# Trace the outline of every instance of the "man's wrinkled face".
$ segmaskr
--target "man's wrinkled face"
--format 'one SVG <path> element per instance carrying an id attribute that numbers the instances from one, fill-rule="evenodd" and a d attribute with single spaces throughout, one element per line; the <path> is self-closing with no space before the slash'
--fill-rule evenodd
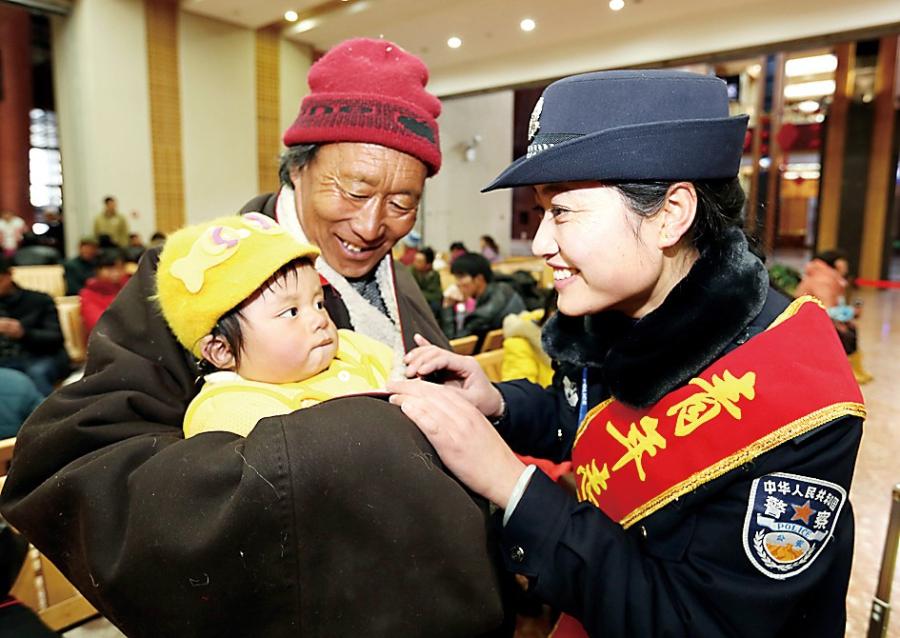
<path id="1" fill-rule="evenodd" d="M 318 246 L 326 263 L 345 277 L 356 278 L 369 274 L 398 241 L 408 233 L 414 225 L 427 171 L 425 164 L 410 155 L 378 145 L 359 143 L 333 143 L 320 147 L 312 161 L 302 168 L 291 170 L 291 178 L 295 191 L 295 199 L 301 225 L 309 241 Z"/>

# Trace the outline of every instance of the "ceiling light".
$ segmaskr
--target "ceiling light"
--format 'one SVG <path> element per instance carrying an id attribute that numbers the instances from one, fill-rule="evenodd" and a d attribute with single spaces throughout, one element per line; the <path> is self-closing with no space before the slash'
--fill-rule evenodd
<path id="1" fill-rule="evenodd" d="M 799 83 L 786 85 L 784 89 L 784 97 L 790 99 L 801 99 L 825 96 L 833 94 L 836 86 L 835 81 L 831 80 L 819 81 Z"/>
<path id="2" fill-rule="evenodd" d="M 284 20 L 291 22 L 296 22 L 299 18 L 297 11 L 289 10 L 284 13 Z"/>
<path id="3" fill-rule="evenodd" d="M 448 38 L 447 43 L 448 47 L 455 49 L 460 47 L 462 44 L 462 40 L 456 36 Z"/>
<path id="4" fill-rule="evenodd" d="M 820 74 L 834 72 L 837 67 L 837 59 L 835 55 L 828 54 L 786 60 L 785 66 L 785 75 L 791 77 Z"/>
<path id="5" fill-rule="evenodd" d="M 625 4 L 624 0 L 610 0 L 609 4 L 609 8 L 614 11 L 618 11 L 624 8 Z"/>
<path id="6" fill-rule="evenodd" d="M 525 18 L 520 23 L 520 27 L 522 31 L 529 32 L 535 29 L 536 24 L 534 20 L 529 18 Z"/>
<path id="7" fill-rule="evenodd" d="M 819 102 L 812 100 L 807 100 L 799 103 L 797 107 L 799 110 L 805 113 L 813 113 L 819 110 L 820 106 Z"/>
<path id="8" fill-rule="evenodd" d="M 300 21 L 293 29 L 293 33 L 297 34 L 309 31 L 318 26 L 318 22 L 316 18 L 308 18 Z"/>

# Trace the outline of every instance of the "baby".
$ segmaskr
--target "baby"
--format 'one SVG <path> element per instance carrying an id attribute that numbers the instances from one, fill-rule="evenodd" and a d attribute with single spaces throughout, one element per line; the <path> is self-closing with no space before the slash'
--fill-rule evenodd
<path id="1" fill-rule="evenodd" d="M 185 437 L 211 431 L 227 431 L 246 436 L 262 417 L 284 414 L 339 396 L 380 390 L 389 376 L 393 359 L 392 349 L 366 336 L 336 328 L 325 309 L 323 290 L 314 263 L 318 248 L 298 242 L 273 220 L 259 213 L 230 216 L 180 230 L 169 237 L 158 261 L 157 298 L 164 317 L 179 342 L 201 360 L 201 367 L 216 369 L 204 377 L 204 386 L 188 407 L 184 420 Z"/>

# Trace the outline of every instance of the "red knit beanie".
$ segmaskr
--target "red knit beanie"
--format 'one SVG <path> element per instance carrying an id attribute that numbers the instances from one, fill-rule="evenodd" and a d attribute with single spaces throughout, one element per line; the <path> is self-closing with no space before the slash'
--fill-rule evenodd
<path id="1" fill-rule="evenodd" d="M 425 90 L 429 72 L 421 60 L 390 41 L 359 38 L 346 41 L 334 47 L 311 67 L 307 78 L 311 93 L 303 99 L 298 117 L 285 133 L 283 140 L 286 146 L 308 143 L 357 142 L 378 144 L 412 155 L 427 165 L 429 176 L 437 173 L 442 162 L 436 118 L 441 112 L 440 100 Z"/>

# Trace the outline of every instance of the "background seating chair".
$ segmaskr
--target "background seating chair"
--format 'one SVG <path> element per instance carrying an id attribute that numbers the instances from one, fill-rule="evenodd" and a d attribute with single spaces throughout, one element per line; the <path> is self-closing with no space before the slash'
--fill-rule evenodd
<path id="1" fill-rule="evenodd" d="M 502 329 L 495 329 L 486 333 L 481 350 L 481 352 L 487 352 L 495 350 L 502 349 L 504 336 Z"/>
<path id="2" fill-rule="evenodd" d="M 84 362 L 86 355 L 86 348 L 87 336 L 85 332 L 81 312 L 81 299 L 76 295 L 71 296 L 60 296 L 55 298 L 60 323 L 65 342 L 65 347 L 70 359 L 73 364 L 80 364 Z"/>
<path id="3" fill-rule="evenodd" d="M 16 266 L 11 269 L 12 279 L 20 288 L 43 292 L 53 297 L 63 296 L 66 290 L 64 274 L 64 267 L 60 265 L 37 265 L 33 266 Z"/>
<path id="4" fill-rule="evenodd" d="M 484 371 L 488 378 L 492 382 L 500 382 L 502 379 L 502 365 L 504 352 L 501 348 L 487 352 L 483 352 L 478 354 L 474 357 Z"/>
<path id="5" fill-rule="evenodd" d="M 458 354 L 467 355 L 472 355 L 475 351 L 478 341 L 478 337 L 475 335 L 468 336 L 450 340 L 450 344 L 453 351 Z"/>

